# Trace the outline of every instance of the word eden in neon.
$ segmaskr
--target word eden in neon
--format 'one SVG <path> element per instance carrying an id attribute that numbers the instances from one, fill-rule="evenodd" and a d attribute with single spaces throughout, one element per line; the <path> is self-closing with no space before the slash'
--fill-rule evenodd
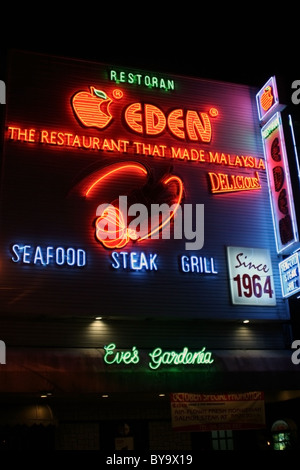
<path id="1" fill-rule="evenodd" d="M 171 90 L 175 90 L 175 83 L 173 79 L 166 79 L 161 77 L 153 76 L 130 72 L 110 70 L 109 77 L 110 81 L 112 81 L 118 84 L 121 83 L 126 83 L 134 85 L 144 86 L 148 88 L 156 88 L 167 91 Z"/>
<path id="2" fill-rule="evenodd" d="M 200 351 L 192 352 L 185 346 L 182 351 L 178 353 L 174 351 L 164 351 L 158 347 L 153 350 L 149 355 L 150 360 L 148 364 L 149 368 L 153 370 L 157 370 L 163 365 L 179 365 L 212 364 L 214 360 L 210 351 L 206 351 L 204 346 Z M 133 364 L 138 364 L 140 360 L 139 355 L 139 351 L 134 345 L 131 350 L 123 351 L 116 351 L 116 345 L 112 343 L 104 347 L 105 353 L 104 358 L 104 362 L 109 365 L 116 364 L 122 364 L 126 365 Z"/>

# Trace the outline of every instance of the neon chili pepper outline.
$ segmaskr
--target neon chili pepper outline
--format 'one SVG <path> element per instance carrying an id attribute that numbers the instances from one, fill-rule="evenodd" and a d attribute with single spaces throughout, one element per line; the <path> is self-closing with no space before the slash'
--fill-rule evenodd
<path id="1" fill-rule="evenodd" d="M 179 188 L 177 202 L 173 205 L 175 206 L 169 217 L 146 235 L 140 238 L 133 229 L 130 229 L 125 226 L 123 214 L 117 207 L 110 207 L 106 208 L 101 216 L 96 219 L 96 237 L 105 247 L 111 249 L 124 247 L 130 240 L 136 240 L 139 242 L 150 237 L 159 231 L 168 223 L 173 219 L 181 203 L 183 195 L 183 182 L 177 175 L 171 175 L 162 180 L 162 183 L 167 185 L 171 182 L 177 182 Z M 120 236 L 115 239 L 103 239 L 99 236 L 101 231 L 98 227 L 98 221 L 103 218 L 104 216 L 107 223 L 110 221 L 118 224 L 119 229 L 118 231 Z M 145 174 L 147 174 L 147 170 L 142 166 L 136 163 L 132 164 L 126 163 L 108 171 L 89 186 L 85 194 L 86 198 L 92 190 L 108 176 L 123 169 L 134 168 L 141 170 Z M 108 231 L 105 232 L 107 238 Z"/>
<path id="2" fill-rule="evenodd" d="M 140 170 L 145 174 L 147 174 L 147 171 L 143 166 L 136 163 L 125 163 L 115 168 L 110 170 L 95 181 L 87 190 L 85 194 L 86 198 L 87 197 L 94 187 L 97 185 L 108 176 L 120 170 L 131 168 L 135 168 Z"/>
<path id="3" fill-rule="evenodd" d="M 167 177 L 163 180 L 161 181 L 165 184 L 167 184 L 171 181 L 175 181 L 178 183 L 179 187 L 179 192 L 178 199 L 173 210 L 171 215 L 163 222 L 156 228 L 143 237 L 139 238 L 137 241 L 139 242 L 150 237 L 155 233 L 156 233 L 163 228 L 166 224 L 170 222 L 172 218 L 174 218 L 177 211 L 181 203 L 183 195 L 183 183 L 181 179 L 177 176 L 176 175 L 172 175 Z"/>

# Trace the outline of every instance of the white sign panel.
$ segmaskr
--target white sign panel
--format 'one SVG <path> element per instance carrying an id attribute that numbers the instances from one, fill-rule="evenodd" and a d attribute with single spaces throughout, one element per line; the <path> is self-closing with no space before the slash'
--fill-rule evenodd
<path id="1" fill-rule="evenodd" d="M 262 137 L 266 162 L 266 166 L 270 193 L 272 211 L 276 242 L 278 253 L 288 253 L 288 251 L 294 251 L 295 244 L 299 241 L 291 182 L 287 155 L 286 150 L 281 115 L 277 112 L 267 123 L 262 129 Z"/>
<path id="2" fill-rule="evenodd" d="M 276 305 L 276 299 L 271 260 L 269 250 L 265 249 L 240 247 L 227 247 L 227 256 L 230 282 L 231 296 L 233 304 L 238 305 L 271 306 Z"/>
<path id="3" fill-rule="evenodd" d="M 279 263 L 279 267 L 281 283 L 283 297 L 289 297 L 295 294 L 300 291 L 300 271 L 299 252 L 297 252 L 285 259 Z"/>

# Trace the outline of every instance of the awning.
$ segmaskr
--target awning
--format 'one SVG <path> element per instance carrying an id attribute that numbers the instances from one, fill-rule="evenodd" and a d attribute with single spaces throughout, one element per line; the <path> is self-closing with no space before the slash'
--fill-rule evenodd
<path id="1" fill-rule="evenodd" d="M 214 392 L 220 390 L 263 390 L 300 389 L 300 366 L 293 364 L 290 350 L 218 350 L 212 351 L 213 363 L 196 365 L 187 364 L 174 366 L 163 365 L 157 370 L 150 370 L 147 363 L 148 351 L 140 351 L 140 364 L 104 364 L 104 349 L 86 348 L 75 349 L 41 348 L 7 348 L 6 364 L 0 364 L 0 394 L 35 394 L 45 391 L 50 391 L 56 394 L 82 394 L 120 392 L 142 392 L 146 390 L 150 392 L 168 392 L 181 391 Z"/>

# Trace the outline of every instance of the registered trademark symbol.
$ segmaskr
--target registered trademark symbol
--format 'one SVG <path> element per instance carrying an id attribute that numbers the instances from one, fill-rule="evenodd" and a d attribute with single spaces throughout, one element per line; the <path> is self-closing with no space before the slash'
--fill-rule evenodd
<path id="1" fill-rule="evenodd" d="M 218 116 L 219 112 L 218 113 L 218 109 L 214 108 L 210 108 L 209 113 L 211 116 L 211 117 L 215 117 Z"/>
<path id="2" fill-rule="evenodd" d="M 114 98 L 119 100 L 120 99 L 123 97 L 123 91 L 119 89 L 114 89 L 113 92 L 113 96 Z"/>

